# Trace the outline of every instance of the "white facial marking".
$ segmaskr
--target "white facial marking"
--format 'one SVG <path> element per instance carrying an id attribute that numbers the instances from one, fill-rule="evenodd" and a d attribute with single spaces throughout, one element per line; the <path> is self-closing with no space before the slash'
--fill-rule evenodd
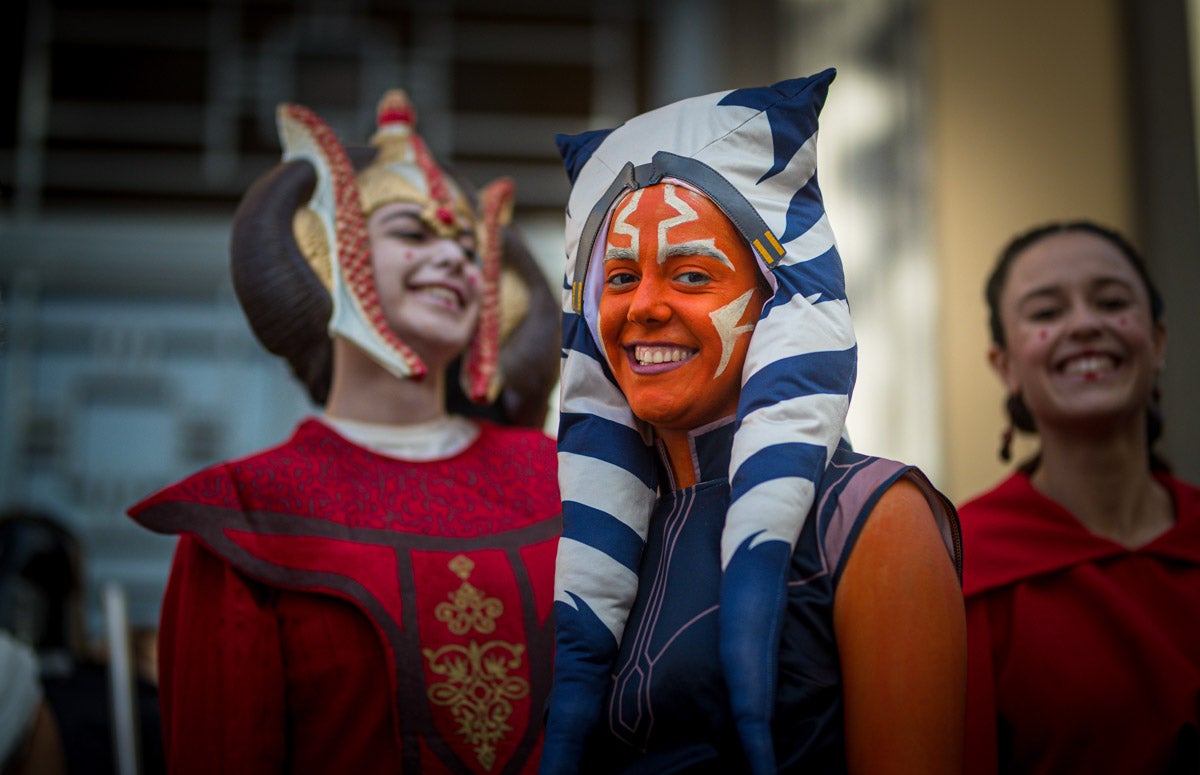
<path id="1" fill-rule="evenodd" d="M 627 218 L 637 210 L 644 189 L 637 189 L 632 194 L 626 206 L 616 213 L 611 229 L 613 233 L 630 236 L 630 244 L 628 248 L 609 248 L 606 254 L 606 259 L 610 257 L 637 259 L 639 248 L 639 231 L 636 227 L 628 223 Z"/>
<path id="2" fill-rule="evenodd" d="M 673 206 L 679 216 L 661 221 L 658 226 L 658 241 L 659 249 L 657 260 L 660 265 L 669 257 L 683 255 L 705 255 L 716 259 L 732 269 L 732 264 L 726 254 L 715 246 L 715 238 L 686 241 L 679 243 L 668 243 L 666 234 L 674 226 L 699 220 L 699 215 L 689 204 L 678 195 L 676 185 L 664 183 L 664 202 Z"/>
<path id="3" fill-rule="evenodd" d="M 665 250 L 660 252 L 659 261 L 660 265 L 666 258 L 676 256 L 706 256 L 718 260 L 733 271 L 734 267 L 726 254 L 715 246 L 715 238 L 709 238 L 704 240 L 693 240 L 675 244 L 667 245 Z"/>
<path id="4" fill-rule="evenodd" d="M 728 304 L 710 313 L 709 316 L 722 342 L 722 356 L 714 377 L 720 377 L 730 360 L 738 335 L 754 330 L 755 322 L 739 326 L 737 322 L 741 319 L 747 305 L 756 290 L 752 288 L 739 297 Z"/>

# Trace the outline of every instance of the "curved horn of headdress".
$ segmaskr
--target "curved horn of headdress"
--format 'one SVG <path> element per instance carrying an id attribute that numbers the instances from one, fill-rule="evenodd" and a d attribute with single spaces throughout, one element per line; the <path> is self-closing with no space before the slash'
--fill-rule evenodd
<path id="1" fill-rule="evenodd" d="M 295 213 L 310 197 L 315 181 L 314 170 L 309 164 L 297 161 L 280 164 L 256 181 L 240 202 L 233 220 L 230 245 L 230 267 L 235 293 L 255 336 L 268 351 L 284 358 L 316 404 L 324 404 L 330 388 L 332 349 L 327 330 L 332 308 L 327 282 L 331 282 L 327 268 L 324 276 L 308 262 L 296 243 L 292 226 Z"/>
<path id="2" fill-rule="evenodd" d="M 241 201 L 233 222 L 231 269 L 238 298 L 257 338 L 267 350 L 285 358 L 316 404 L 326 403 L 332 372 L 332 333 L 358 333 L 357 344 L 387 342 L 395 337 L 378 314 L 371 323 L 365 311 L 379 309 L 363 221 L 369 210 L 394 200 L 424 203 L 423 218 L 442 236 L 455 236 L 465 223 L 458 218 L 476 221 L 483 274 L 481 320 L 456 387 L 474 403 L 494 403 L 499 392 L 506 421 L 537 428 L 543 424 L 558 365 L 557 329 L 559 313 L 540 267 L 512 226 L 513 184 L 503 179 L 474 195 L 470 183 L 441 169 L 415 129 L 416 110 L 401 89 L 385 93 L 378 106 L 378 127 L 370 146 L 342 146 L 320 119 L 301 106 L 283 105 L 277 114 L 286 160 L 257 180 Z M 365 348 L 393 373 L 419 379 L 425 368 L 401 341 L 398 347 Z M 498 289 L 503 275 L 506 291 Z M 467 405 L 458 410 L 474 414 Z"/>

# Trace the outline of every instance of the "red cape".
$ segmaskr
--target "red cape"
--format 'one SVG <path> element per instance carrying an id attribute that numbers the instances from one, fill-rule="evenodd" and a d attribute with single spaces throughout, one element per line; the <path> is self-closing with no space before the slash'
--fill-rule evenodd
<path id="1" fill-rule="evenodd" d="M 1133 550 L 1088 531 L 1072 514 L 1034 489 L 1026 476 L 1017 474 L 960 508 L 964 549 L 964 591 L 967 601 L 969 674 L 965 772 L 972 774 L 998 772 L 1054 773 L 1200 772 L 1200 489 L 1166 475 L 1160 478 L 1175 503 L 1176 525 L 1146 545 Z"/>
<path id="2" fill-rule="evenodd" d="M 1131 550 L 1107 538 L 1089 533 L 1071 513 L 1035 490 L 1026 475 L 1017 473 L 992 490 L 966 503 L 959 509 L 964 545 L 970 547 L 964 557 L 963 592 L 967 598 L 1004 586 L 1068 568 L 1074 565 L 1128 554 Z M 1170 476 L 1162 476 L 1158 479 L 1168 490 L 1176 506 L 1177 525 L 1136 552 L 1191 563 L 1200 563 L 1200 489 Z M 1039 508 L 1031 511 L 1030 502 L 1039 502 Z"/>

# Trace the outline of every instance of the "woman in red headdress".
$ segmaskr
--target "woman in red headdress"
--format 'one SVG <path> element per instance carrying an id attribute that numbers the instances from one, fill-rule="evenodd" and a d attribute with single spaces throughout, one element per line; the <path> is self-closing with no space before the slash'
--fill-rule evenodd
<path id="1" fill-rule="evenodd" d="M 233 228 L 232 269 L 240 302 L 260 342 L 286 359 L 324 412 L 303 421 L 289 440 L 271 449 L 206 469 L 153 495 L 130 509 L 131 517 L 152 530 L 180 536 L 161 615 L 160 673 L 166 754 L 173 772 L 532 772 L 541 746 L 541 710 L 550 685 L 553 564 L 561 522 L 553 442 L 538 430 L 503 424 L 541 425 L 557 365 L 556 312 L 547 286 L 508 222 L 512 185 L 503 181 L 483 189 L 476 198 L 439 168 L 415 130 L 415 112 L 398 90 L 380 103 L 378 130 L 356 166 L 324 122 L 299 105 L 279 109 L 285 162 L 261 178 L 242 201 Z M 458 368 L 462 390 L 491 420 L 451 412 Z M 502 315 L 503 286 L 523 288 L 524 316 Z"/>

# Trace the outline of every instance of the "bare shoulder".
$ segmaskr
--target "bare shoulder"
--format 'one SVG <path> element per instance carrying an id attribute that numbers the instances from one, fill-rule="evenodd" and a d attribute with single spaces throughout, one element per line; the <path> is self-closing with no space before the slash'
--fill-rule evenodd
<path id="1" fill-rule="evenodd" d="M 961 591 L 953 561 L 941 536 L 937 521 L 922 489 L 903 477 L 885 491 L 868 516 L 839 583 L 835 599 L 835 627 L 846 635 L 865 626 L 860 620 L 900 619 L 921 611 L 927 616 L 934 609 L 954 617 L 961 608 Z"/>
<path id="2" fill-rule="evenodd" d="M 946 549 L 937 521 L 924 492 L 917 484 L 906 478 L 901 478 L 891 485 L 882 495 L 868 516 L 856 545 L 848 561 L 846 576 L 853 577 L 884 568 L 899 570 L 912 565 L 916 571 L 929 564 L 947 568 L 954 577 L 953 561 Z"/>

